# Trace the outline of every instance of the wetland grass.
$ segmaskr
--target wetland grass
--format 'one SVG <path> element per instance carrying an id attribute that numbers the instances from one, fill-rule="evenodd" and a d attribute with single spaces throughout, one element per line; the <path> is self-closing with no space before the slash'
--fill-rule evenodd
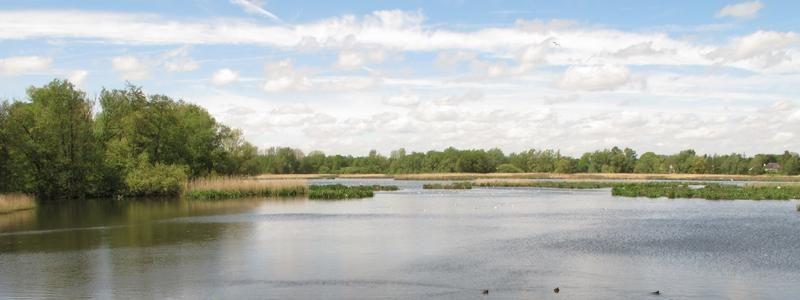
<path id="1" fill-rule="evenodd" d="M 657 198 L 661 197 L 672 198 L 698 198 L 712 200 L 779 200 L 800 199 L 800 185 L 794 184 L 780 185 L 776 184 L 766 185 L 743 185 L 745 186 L 711 183 L 694 184 L 680 183 L 628 183 L 619 185 L 612 188 L 612 195 L 616 196 Z"/>
<path id="2" fill-rule="evenodd" d="M 370 186 L 347 186 L 340 184 L 335 184 L 331 185 L 314 185 L 310 186 L 308 195 L 309 199 L 318 200 L 328 200 L 351 199 L 368 198 L 373 197 L 376 187 Z"/>
<path id="3" fill-rule="evenodd" d="M 621 184 L 617 182 L 587 181 L 538 181 L 516 180 L 511 181 L 491 180 L 477 180 L 474 185 L 481 187 L 527 187 L 546 188 L 569 189 L 591 189 L 612 188 Z"/>
<path id="4" fill-rule="evenodd" d="M 232 178 L 221 177 L 217 178 L 208 178 L 195 180 L 188 182 L 184 196 L 189 199 L 214 200 L 253 197 L 275 197 L 298 196 L 304 195 L 308 193 L 308 186 L 305 180 L 264 180 L 244 178 Z"/>
<path id="5" fill-rule="evenodd" d="M 0 214 L 10 213 L 13 212 L 32 209 L 36 207 L 36 203 L 35 199 L 31 196 L 24 194 L 16 193 L 11 194 L 0 194 Z"/>
<path id="6" fill-rule="evenodd" d="M 472 183 L 467 181 L 462 181 L 464 182 L 441 183 L 433 183 L 425 184 L 423 185 L 423 189 L 471 189 L 473 185 Z"/>

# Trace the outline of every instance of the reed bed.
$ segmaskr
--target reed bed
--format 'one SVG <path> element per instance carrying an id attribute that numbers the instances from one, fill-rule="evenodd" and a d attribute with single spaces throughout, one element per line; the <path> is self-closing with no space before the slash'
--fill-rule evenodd
<path id="1" fill-rule="evenodd" d="M 425 184 L 423 185 L 423 189 L 472 189 L 473 184 L 471 183 L 473 182 L 463 181 L 463 182 L 441 183 L 435 183 Z"/>
<path id="2" fill-rule="evenodd" d="M 612 188 L 623 184 L 625 183 L 614 182 L 592 181 L 527 181 L 517 180 L 513 181 L 503 180 L 479 180 L 475 181 L 475 186 L 486 187 L 526 187 L 547 188 L 570 189 L 591 189 Z"/>
<path id="3" fill-rule="evenodd" d="M 620 173 L 578 173 L 574 174 L 552 173 L 424 173 L 422 174 L 400 174 L 394 175 L 394 179 L 399 180 L 466 180 L 489 179 L 549 179 L 572 180 L 671 180 L 678 181 L 685 180 L 708 181 L 753 181 L 776 182 L 800 182 L 800 176 L 768 175 L 735 175 L 713 174 L 642 174 Z"/>
<path id="4" fill-rule="evenodd" d="M 254 197 L 277 197 L 298 196 L 308 194 L 308 183 L 304 180 L 262 180 L 247 178 L 234 178 L 220 177 L 218 178 L 209 178 L 193 180 L 188 183 L 184 194 L 186 198 L 191 199 L 216 200 L 237 198 Z"/>
<path id="5" fill-rule="evenodd" d="M 0 214 L 9 213 L 19 211 L 32 209 L 36 208 L 36 201 L 32 196 L 24 194 L 16 193 L 10 194 L 0 194 Z"/>
<path id="6" fill-rule="evenodd" d="M 309 187 L 308 198 L 314 200 L 328 200 L 351 199 L 368 198 L 374 196 L 374 191 L 377 187 L 369 186 L 347 186 L 340 184 L 335 184 L 331 185 L 313 185 Z"/>
<path id="7" fill-rule="evenodd" d="M 741 186 L 711 183 L 699 185 L 695 185 L 682 183 L 665 183 L 633 183 L 623 184 L 612 188 L 612 195 L 616 196 L 633 197 L 642 197 L 657 198 L 661 197 L 674 198 L 699 198 L 713 200 L 779 200 L 800 199 L 800 186 L 796 185 L 749 185 Z"/>
<path id="8" fill-rule="evenodd" d="M 296 180 L 317 179 L 334 179 L 338 176 L 334 174 L 262 174 L 254 177 L 255 179 L 268 180 Z"/>

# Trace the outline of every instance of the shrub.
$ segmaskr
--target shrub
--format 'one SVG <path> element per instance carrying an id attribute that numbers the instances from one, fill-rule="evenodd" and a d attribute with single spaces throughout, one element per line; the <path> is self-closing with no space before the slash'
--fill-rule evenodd
<path id="1" fill-rule="evenodd" d="M 145 159 L 139 159 L 136 166 L 128 172 L 125 177 L 126 191 L 127 195 L 139 197 L 148 196 L 173 196 L 178 195 L 182 192 L 183 187 L 187 180 L 187 168 L 183 166 L 160 164 L 162 163 L 151 164 Z"/>

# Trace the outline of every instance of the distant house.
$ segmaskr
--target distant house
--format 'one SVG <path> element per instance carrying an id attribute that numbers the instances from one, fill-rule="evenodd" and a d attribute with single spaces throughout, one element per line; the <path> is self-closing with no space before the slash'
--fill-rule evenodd
<path id="1" fill-rule="evenodd" d="M 773 162 L 772 163 L 768 163 L 764 165 L 764 171 L 767 172 L 777 172 L 780 170 L 781 166 L 780 164 Z"/>

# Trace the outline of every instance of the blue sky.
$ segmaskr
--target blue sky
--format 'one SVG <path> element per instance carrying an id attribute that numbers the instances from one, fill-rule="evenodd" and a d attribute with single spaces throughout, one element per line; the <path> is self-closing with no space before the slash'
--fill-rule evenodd
<path id="1" fill-rule="evenodd" d="M 25 88 L 57 78 L 69 78 L 94 98 L 102 88 L 121 88 L 127 80 L 152 93 L 161 93 L 200 104 L 221 121 L 244 130 L 247 138 L 260 147 L 289 146 L 332 153 L 363 154 L 373 148 L 385 153 L 393 149 L 425 150 L 453 146 L 461 148 L 501 148 L 509 152 L 532 148 L 556 148 L 570 154 L 617 145 L 666 154 L 690 147 L 705 153 L 797 151 L 800 147 L 800 87 L 800 40 L 795 12 L 800 11 L 800 1 L 273 1 L 238 0 L 160 1 L 7 1 L 0 2 L 0 99 L 25 100 Z"/>

